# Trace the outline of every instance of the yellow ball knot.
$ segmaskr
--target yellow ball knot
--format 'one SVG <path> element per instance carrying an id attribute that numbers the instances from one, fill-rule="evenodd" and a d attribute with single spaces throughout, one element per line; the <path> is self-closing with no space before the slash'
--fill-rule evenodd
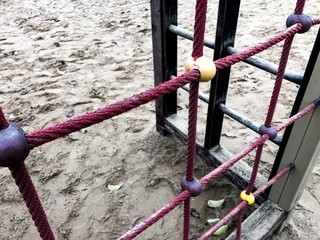
<path id="1" fill-rule="evenodd" d="M 188 72 L 194 69 L 196 69 L 200 72 L 200 76 L 199 81 L 202 82 L 206 82 L 212 80 L 216 73 L 216 67 L 214 63 L 210 58 L 203 56 L 201 57 L 200 57 L 195 60 L 192 57 L 188 58 L 185 64 L 185 71 Z"/>
<path id="2" fill-rule="evenodd" d="M 246 202 L 250 205 L 254 204 L 255 200 L 255 196 L 251 193 L 248 195 L 247 195 L 245 190 L 241 192 L 240 197 L 243 201 L 248 201 Z"/>

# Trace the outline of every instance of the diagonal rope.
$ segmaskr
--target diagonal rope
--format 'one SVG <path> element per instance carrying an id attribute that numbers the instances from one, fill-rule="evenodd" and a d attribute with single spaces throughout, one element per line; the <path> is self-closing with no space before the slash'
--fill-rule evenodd
<path id="1" fill-rule="evenodd" d="M 175 90 L 189 82 L 196 81 L 199 77 L 199 72 L 193 71 L 186 74 L 184 74 L 176 78 L 161 84 L 144 92 L 105 107 L 67 120 L 67 121 L 58 123 L 54 125 L 31 133 L 26 136 L 29 143 L 30 149 L 32 149 L 46 143 L 65 136 L 71 133 L 100 122 L 124 112 L 128 111 L 149 101 L 149 97 L 148 94 L 151 94 L 153 99 L 166 94 L 171 91 Z M 256 54 L 276 44 L 298 32 L 302 26 L 300 23 L 287 29 L 281 33 L 261 44 L 218 60 L 214 62 L 217 66 L 217 70 L 221 70 Z M 320 19 L 313 19 L 313 25 L 320 24 Z M 159 90 L 159 92 L 154 92 Z M 126 105 L 130 104 L 130 106 Z"/>
<path id="2" fill-rule="evenodd" d="M 180 204 L 190 197 L 190 193 L 188 191 L 184 191 L 178 195 L 167 204 L 159 210 L 135 226 L 126 233 L 119 238 L 119 240 L 129 240 L 134 238 L 158 221 L 167 214 L 175 208 Z M 266 134 L 256 140 L 247 145 L 244 149 L 224 163 L 200 179 L 201 186 L 205 186 L 215 179 L 222 175 L 225 171 L 235 164 L 252 151 L 268 139 L 268 135 Z M 320 102 L 317 98 L 313 103 L 309 105 L 298 113 L 285 121 L 281 124 L 276 127 L 277 130 L 280 131 L 284 129 L 307 114 L 315 109 L 319 104 Z M 264 192 L 264 188 L 260 187 Z"/>
<path id="3" fill-rule="evenodd" d="M 220 70 L 230 66 L 234 64 L 244 60 L 257 54 L 286 39 L 292 36 L 301 30 L 302 26 L 302 24 L 298 23 L 286 29 L 286 30 L 270 39 L 262 43 L 244 50 L 240 52 L 238 52 L 232 55 L 216 60 L 215 63 L 217 70 Z"/>
<path id="4" fill-rule="evenodd" d="M 286 39 L 284 44 L 283 49 L 281 56 L 278 70 L 272 95 L 267 115 L 265 122 L 265 126 L 267 127 L 271 127 L 271 123 L 274 115 L 277 103 L 281 89 L 284 75 L 288 60 L 291 47 L 293 40 L 293 36 L 290 37 Z"/>
<path id="5" fill-rule="evenodd" d="M 202 186 L 204 186 L 210 183 L 210 182 L 218 177 L 224 172 L 240 160 L 266 141 L 268 140 L 269 136 L 266 134 L 253 141 L 249 144 L 243 149 L 227 161 L 218 167 L 216 168 L 205 176 L 201 178 L 200 182 Z M 275 127 L 277 131 L 281 131 L 292 124 L 300 119 L 307 114 L 315 109 L 319 104 L 319 100 L 316 100 L 305 108 L 285 121 L 281 124 Z"/>
<path id="6" fill-rule="evenodd" d="M 242 210 L 247 206 L 247 201 L 242 201 L 222 219 L 199 238 L 197 239 L 200 240 L 207 240 L 220 228 L 227 223 Z M 273 178 L 264 184 L 256 190 L 253 194 L 256 197 L 262 193 L 268 188 L 274 184 L 278 180 L 289 172 L 293 166 L 288 166 L 280 172 Z"/>
<path id="7" fill-rule="evenodd" d="M 294 37 L 294 35 L 289 37 L 285 40 L 281 56 L 274 86 L 267 114 L 264 125 L 268 128 L 270 128 L 276 108 L 283 81 L 286 68 L 292 44 Z M 263 143 L 257 149 L 252 170 L 251 176 L 245 193 L 248 195 L 252 192 L 256 179 L 259 169 L 263 148 Z M 294 12 L 296 14 L 302 14 L 305 3 L 305 0 L 298 0 Z M 241 210 L 238 217 L 237 224 L 237 235 L 235 239 L 240 240 L 241 226 L 243 212 Z"/>
<path id="8" fill-rule="evenodd" d="M 54 240 L 55 238 L 52 231 L 45 212 L 42 205 L 34 185 L 32 181 L 29 173 L 24 163 L 20 164 L 21 165 L 15 166 L 9 167 L 9 168 L 17 186 L 18 186 L 20 192 L 25 202 L 30 214 L 42 240 Z"/>
<path id="9" fill-rule="evenodd" d="M 190 82 L 197 80 L 199 77 L 199 72 L 195 70 L 196 71 L 189 72 L 171 80 L 149 89 L 147 91 L 137 94 L 118 102 L 109 105 L 104 108 L 101 108 L 83 115 L 68 119 L 68 120 L 40 130 L 31 133 L 26 136 L 30 146 L 30 149 L 32 149 L 43 144 L 68 135 L 73 132 L 79 131 L 80 129 L 88 127 L 94 124 L 96 124 L 133 109 L 141 105 L 154 100 L 159 97 L 167 94 Z"/>
<path id="10" fill-rule="evenodd" d="M 84 128 L 100 122 L 130 110 L 171 92 L 188 83 L 194 86 L 198 84 L 196 81 L 199 77 L 199 71 L 194 71 L 185 74 L 165 83 L 141 93 L 125 99 L 124 100 L 78 117 L 73 118 L 50 127 L 26 135 L 31 149 Z M 10 167 L 12 174 L 27 205 L 40 234 L 43 239 L 54 239 L 52 232 L 41 204 L 25 165 Z M 301 29 L 302 24 L 296 24 L 280 34 L 264 43 L 249 49 L 216 61 L 217 70 L 223 69 L 252 56 L 293 35 Z M 207 1 L 197 1 L 202 4 L 201 8 L 197 3 L 197 12 L 203 13 L 198 19 L 196 16 L 196 22 L 202 23 L 203 27 L 195 26 L 195 31 L 200 33 L 195 35 L 194 49 L 192 55 L 195 58 L 203 55 L 203 42 L 206 7 Z M 190 198 L 190 192 L 184 191 L 175 199 L 158 212 L 149 218 L 149 222 L 147 221 L 137 225 L 141 229 L 145 229 L 162 217 L 184 201 Z M 233 159 L 216 171 L 209 174 L 200 180 L 201 184 L 205 185 L 210 181 L 223 172 L 228 165 L 231 166 L 239 160 L 245 152 L 242 152 L 238 155 L 239 159 Z M 304 115 L 315 107 L 310 105 L 309 108 L 302 111 L 293 118 L 289 119 L 288 124 L 293 122 Z M 262 138 L 246 150 L 251 151 L 262 144 L 269 138 L 265 134 Z M 7 121 L 0 116 L 0 125 L 2 129 L 6 127 Z M 295 13 L 302 12 L 303 7 L 300 0 L 296 8 Z M 320 19 L 312 19 L 313 25 L 320 24 Z M 198 100 L 190 100 L 190 105 L 197 106 L 194 102 Z M 286 126 L 281 124 L 277 129 L 279 131 Z M 194 169 L 191 165 L 188 169 Z M 193 117 L 197 113 L 192 113 Z M 126 240 L 132 238 L 122 238 Z M 196 132 L 195 129 L 190 132 Z M 133 230 L 132 234 L 136 236 Z M 197 92 L 196 86 L 194 91 Z M 188 174 L 190 178 L 190 170 Z M 198 95 L 194 95 L 193 98 Z M 190 206 L 186 208 L 190 209 Z"/>
<path id="11" fill-rule="evenodd" d="M 145 230 L 162 218 L 190 197 L 190 193 L 188 191 L 184 191 L 181 193 L 173 199 L 167 204 L 159 210 L 135 226 L 125 234 L 118 238 L 118 240 L 129 240 L 133 239 Z"/>

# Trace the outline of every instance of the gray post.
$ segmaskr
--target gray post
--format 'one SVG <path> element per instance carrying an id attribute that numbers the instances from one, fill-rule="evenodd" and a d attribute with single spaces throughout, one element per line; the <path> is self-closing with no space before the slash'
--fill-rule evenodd
<path id="1" fill-rule="evenodd" d="M 301 195 L 311 175 L 313 169 L 319 157 L 320 149 L 320 109 L 316 109 L 316 110 L 295 123 L 290 131 L 286 146 L 282 149 L 279 150 L 281 159 L 278 169 L 279 171 L 290 163 L 294 163 L 296 167 L 293 169 L 287 177 L 283 178 L 272 187 L 268 198 L 279 205 L 278 206 L 286 211 L 290 211 L 295 206 Z M 305 73 L 304 80 L 308 83 L 304 86 L 301 86 L 301 92 L 303 92 L 303 96 L 297 97 L 299 104 L 299 110 L 310 104 L 315 99 L 319 98 L 320 92 L 320 57 L 319 53 L 320 49 L 320 33 L 318 33 L 317 39 L 309 61 L 307 69 Z"/>

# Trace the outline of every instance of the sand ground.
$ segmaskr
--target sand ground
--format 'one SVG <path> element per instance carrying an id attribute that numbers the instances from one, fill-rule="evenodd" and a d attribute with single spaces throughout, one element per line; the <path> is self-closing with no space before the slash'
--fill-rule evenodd
<path id="1" fill-rule="evenodd" d="M 150 10 L 150 1 L 54 0 L 0 0 L 0 103 L 10 121 L 17 123 L 28 133 L 78 114 L 101 107 L 153 86 L 153 73 Z M 155 130 L 154 103 L 150 103 L 137 109 L 33 150 L 26 162 L 40 196 L 57 239 L 115 239 L 135 224 L 161 207 L 178 193 L 180 177 L 184 175 L 185 147 L 173 138 L 159 136 Z M 283 0 L 278 1 L 250 0 L 242 3 L 236 42 L 236 47 L 243 48 L 262 41 L 284 29 L 287 16 L 293 11 L 295 2 Z M 228 101 L 228 105 L 253 118 L 257 122 L 263 122 L 275 77 L 244 64 L 238 64 L 233 68 Z M 0 184 L 0 239 L 39 239 L 36 230 L 7 169 L 0 169 Z M 317 164 L 307 187 L 286 228 L 271 239 L 317 239 L 320 235 L 320 164 Z M 239 190 L 222 177 L 205 189 L 201 196 L 192 200 L 192 206 L 200 213 L 200 218 L 192 218 L 192 230 L 191 239 L 195 239 L 209 227 L 205 223 L 207 218 L 222 217 L 238 202 Z M 182 207 L 175 210 L 137 239 L 180 239 L 182 226 Z M 303 74 L 318 28 L 314 27 L 310 32 L 296 37 L 288 66 L 294 70 Z M 224 125 L 222 143 L 234 154 L 257 136 L 238 124 L 228 120 Z M 288 117 L 295 96 L 298 90 L 297 86 L 286 82 L 281 93 L 275 118 L 277 123 Z M 192 31 L 195 1 L 179 1 L 179 25 Z M 207 28 L 207 37 L 214 38 L 218 1 L 209 1 Z M 183 71 L 183 61 L 191 54 L 192 43 L 179 38 L 179 73 Z M 269 142 L 264 151 L 262 173 L 266 173 L 272 162 L 277 148 Z M 258 55 L 277 64 L 282 44 L 279 45 Z M 311 0 L 306 3 L 306 13 L 314 17 L 319 17 L 319 1 Z M 227 199 L 222 208 L 216 210 L 208 209 L 206 205 L 207 199 Z M 179 91 L 179 114 L 184 115 L 187 109 L 186 94 Z M 196 175 L 201 176 L 211 170 L 197 160 Z M 116 192 L 109 192 L 106 185 L 123 183 L 122 188 Z M 200 124 L 205 120 L 206 105 L 200 103 Z M 200 89 L 208 93 L 208 85 L 204 84 Z M 212 50 L 206 50 L 205 55 L 212 56 Z"/>

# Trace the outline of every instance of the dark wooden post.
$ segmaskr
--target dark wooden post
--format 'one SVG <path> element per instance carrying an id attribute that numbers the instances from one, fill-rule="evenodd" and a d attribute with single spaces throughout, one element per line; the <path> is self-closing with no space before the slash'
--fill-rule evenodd
<path id="1" fill-rule="evenodd" d="M 153 50 L 154 72 L 155 86 L 170 79 L 172 75 L 177 76 L 177 35 L 169 31 L 170 24 L 177 25 L 177 0 L 151 0 L 152 35 L 153 41 Z M 174 92 L 156 100 L 156 123 L 157 131 L 164 136 L 167 132 L 164 127 L 165 125 L 165 118 L 177 112 L 177 92 Z"/>
<path id="2" fill-rule="evenodd" d="M 205 148 L 209 149 L 215 146 L 219 145 L 222 127 L 223 119 L 223 112 L 219 108 L 219 104 L 222 103 L 224 104 L 226 101 L 230 72 L 231 68 L 226 68 L 226 69 L 219 71 L 214 79 L 212 80 L 210 93 L 210 97 L 208 109 L 207 121 L 205 139 Z M 240 4 L 240 0 L 220 0 L 219 5 L 218 14 L 218 18 L 216 34 L 214 54 L 214 60 L 224 57 L 228 55 L 228 47 L 234 46 L 235 37 L 238 19 Z"/>

